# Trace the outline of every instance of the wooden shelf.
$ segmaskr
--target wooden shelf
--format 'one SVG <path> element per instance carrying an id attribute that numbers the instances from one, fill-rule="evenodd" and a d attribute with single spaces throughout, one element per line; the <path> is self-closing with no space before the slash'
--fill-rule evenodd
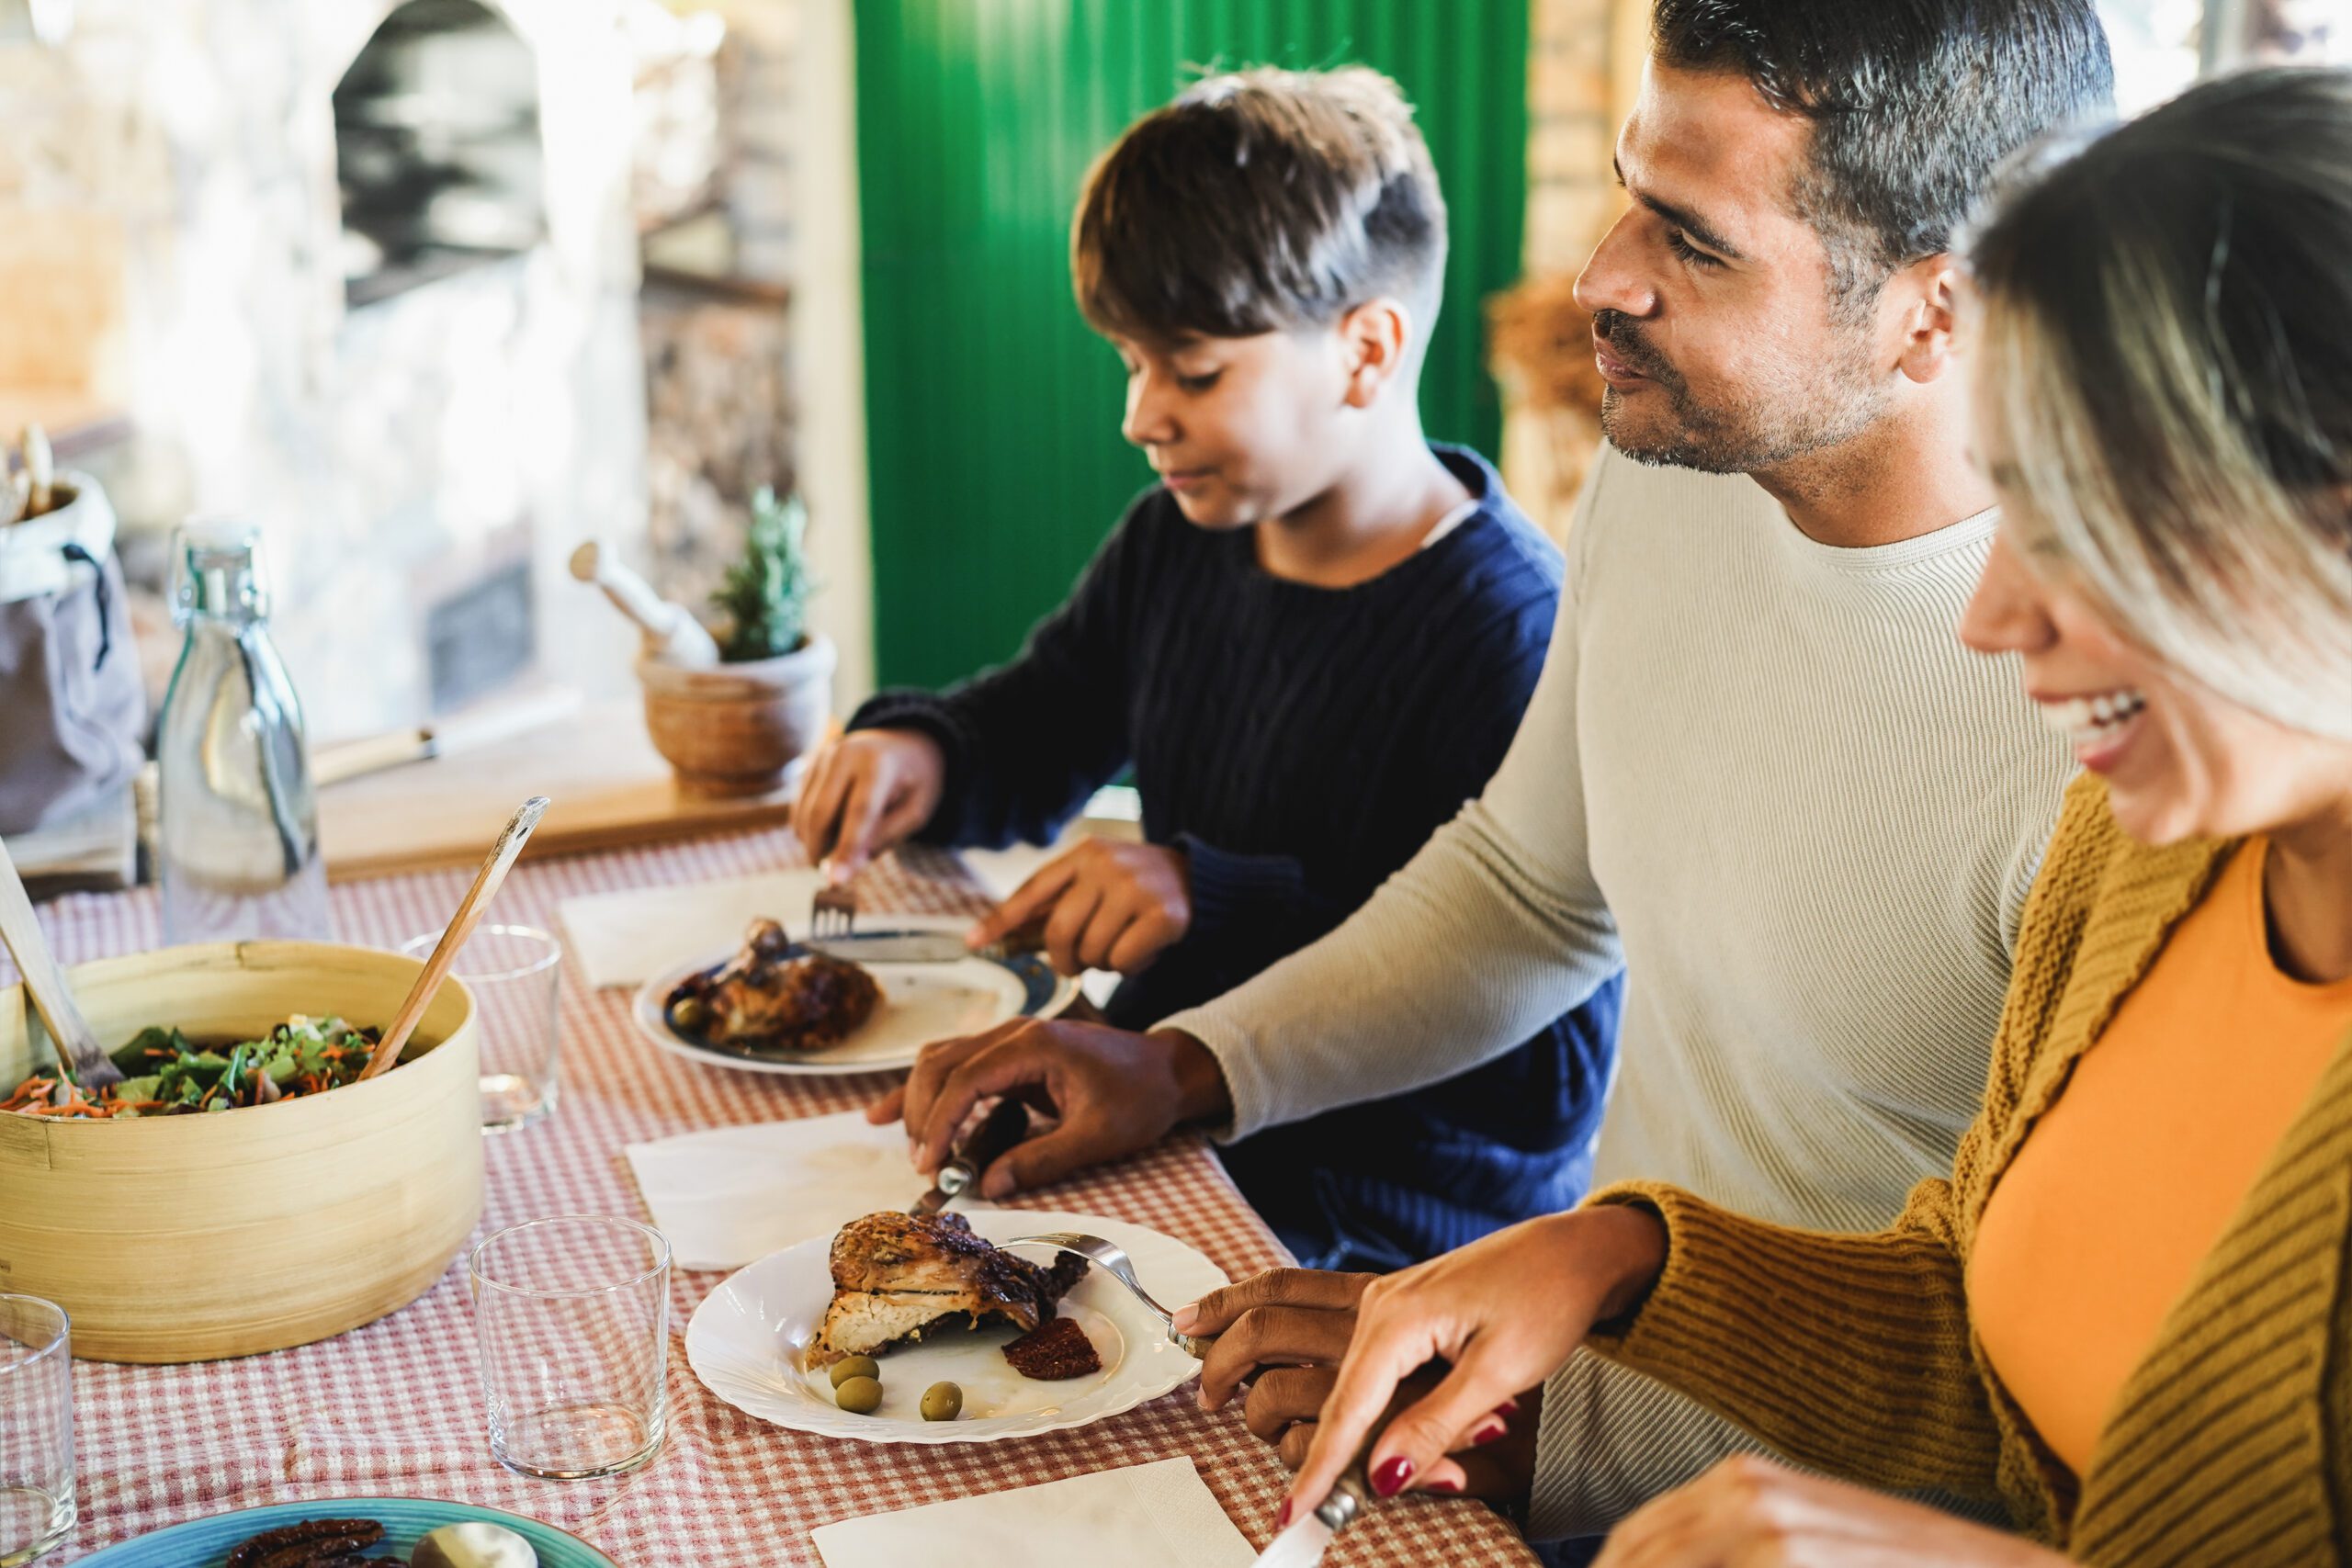
<path id="1" fill-rule="evenodd" d="M 594 852 L 711 833 L 778 826 L 789 819 L 790 788 L 754 797 L 710 799 L 682 794 L 647 735 L 637 700 L 596 705 L 537 730 L 448 756 L 385 770 L 327 786 L 319 795 L 321 830 L 329 878 L 340 882 L 411 871 L 476 866 L 518 803 L 534 794 L 547 795 L 553 804 L 525 852 L 529 859 Z"/>

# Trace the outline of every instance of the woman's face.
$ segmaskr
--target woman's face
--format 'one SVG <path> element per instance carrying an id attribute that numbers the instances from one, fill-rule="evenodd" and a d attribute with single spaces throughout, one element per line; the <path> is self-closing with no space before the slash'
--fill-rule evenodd
<path id="1" fill-rule="evenodd" d="M 1981 653 L 2020 655 L 2026 689 L 2048 723 L 2070 738 L 2077 761 L 2107 779 L 2113 810 L 2124 829 L 2144 843 L 2165 844 L 2191 838 L 2237 837 L 2298 824 L 2340 809 L 2352 782 L 2352 745 L 2296 731 L 2232 702 L 2168 667 L 2117 626 L 2056 562 L 2036 556 L 2012 520 L 2021 510 L 2004 490 L 2005 519 L 1959 630 L 1965 644 Z"/>

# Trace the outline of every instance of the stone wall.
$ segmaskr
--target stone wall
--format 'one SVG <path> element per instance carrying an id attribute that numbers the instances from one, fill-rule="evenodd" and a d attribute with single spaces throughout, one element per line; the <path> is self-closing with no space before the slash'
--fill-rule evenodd
<path id="1" fill-rule="evenodd" d="M 434 706 L 433 646 L 443 649 L 443 696 L 479 694 L 485 682 L 446 679 L 492 582 L 536 620 L 533 666 L 515 678 L 565 679 L 599 694 L 625 686 L 630 648 L 562 569 L 572 545 L 594 536 L 633 550 L 644 535 L 644 400 L 636 321 L 637 254 L 628 208 L 630 68 L 611 0 L 492 0 L 538 57 L 547 237 L 526 252 L 354 310 L 344 303 L 332 91 L 392 0 L 82 0 L 62 49 L 0 48 L 0 232 L 28 232 L 46 210 L 101 216 L 123 235 L 119 399 L 138 434 L 111 482 L 129 531 L 164 529 L 191 511 L 243 513 L 261 525 L 276 591 L 277 636 L 319 739 L 369 731 L 422 719 Z M 512 626 L 488 628 L 482 660 L 512 637 Z"/>

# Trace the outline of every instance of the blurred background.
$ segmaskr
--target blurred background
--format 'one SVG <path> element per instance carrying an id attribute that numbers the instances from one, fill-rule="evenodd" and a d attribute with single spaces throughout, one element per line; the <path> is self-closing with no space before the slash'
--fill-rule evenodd
<path id="1" fill-rule="evenodd" d="M 673 599 L 700 604 L 742 546 L 750 496 L 763 485 L 806 498 L 820 595 L 814 620 L 841 648 L 838 712 L 879 682 L 944 682 L 1011 652 L 1149 476 L 1118 435 L 1119 369 L 1069 303 L 1066 223 L 1087 162 L 1133 118 L 1213 66 L 1367 62 L 1395 75 L 1417 104 L 1453 209 L 1453 256 L 1423 399 L 1431 434 L 1499 453 L 1521 501 L 1557 528 L 1595 442 L 1598 386 L 1568 282 L 1617 208 L 1610 150 L 1643 56 L 1647 0 L 0 0 L 0 434 L 36 419 L 113 500 L 153 706 L 179 645 L 161 600 L 169 529 L 193 513 L 232 513 L 260 525 L 276 591 L 275 630 L 321 741 L 366 734 L 560 685 L 601 697 L 629 690 L 635 635 L 564 570 L 576 545 L 598 539 Z M 2250 58 L 2352 59 L 2352 0 L 2109 0 L 2126 107 L 2154 102 L 2206 71 Z"/>

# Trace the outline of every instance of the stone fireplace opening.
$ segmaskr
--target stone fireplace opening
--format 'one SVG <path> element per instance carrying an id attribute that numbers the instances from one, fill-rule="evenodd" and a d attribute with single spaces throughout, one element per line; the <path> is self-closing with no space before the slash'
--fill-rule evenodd
<path id="1" fill-rule="evenodd" d="M 341 259 L 347 303 L 356 308 L 458 271 L 528 250 L 544 236 L 544 159 L 538 100 L 538 67 L 533 51 L 504 17 L 476 0 L 409 0 L 390 13 L 360 51 L 332 93 L 342 220 Z"/>
<path id="2" fill-rule="evenodd" d="M 159 695 L 180 642 L 158 596 L 171 525 L 194 512 L 234 513 L 260 525 L 275 600 L 274 631 L 321 744 L 571 687 L 593 703 L 633 693 L 636 633 L 566 570 L 573 547 L 593 537 L 696 609 L 741 544 L 749 494 L 763 484 L 806 489 L 822 581 L 819 625 L 842 648 L 842 702 L 871 688 L 847 0 L 76 0 L 72 33 L 56 48 L 0 47 L 0 280 L 15 280 L 34 254 L 56 303 L 0 342 L 0 377 L 61 335 L 84 352 L 74 363 L 32 367 L 74 388 L 62 434 L 115 502 L 148 679 Z M 797 310 L 806 286 L 827 308 Z"/>

